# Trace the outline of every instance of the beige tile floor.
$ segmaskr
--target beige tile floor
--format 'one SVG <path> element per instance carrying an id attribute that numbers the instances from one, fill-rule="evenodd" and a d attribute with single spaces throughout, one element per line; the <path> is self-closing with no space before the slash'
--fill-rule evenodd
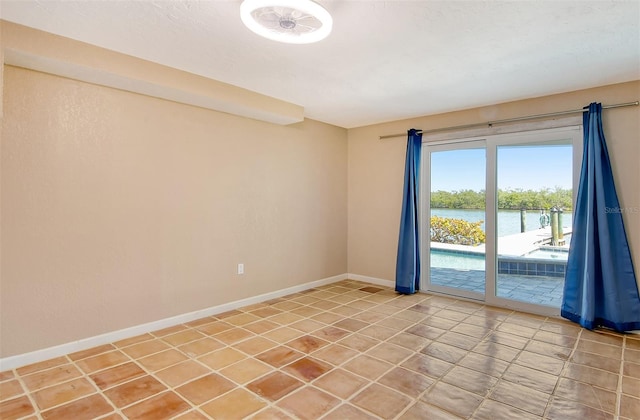
<path id="1" fill-rule="evenodd" d="M 640 419 L 640 336 L 588 331 L 563 320 L 541 317 L 439 296 L 420 294 L 409 296 L 397 295 L 393 290 L 347 280 L 282 298 L 9 371 L 0 372 L 0 418 L 5 419 L 219 419 L 459 419 L 577 419 Z"/>

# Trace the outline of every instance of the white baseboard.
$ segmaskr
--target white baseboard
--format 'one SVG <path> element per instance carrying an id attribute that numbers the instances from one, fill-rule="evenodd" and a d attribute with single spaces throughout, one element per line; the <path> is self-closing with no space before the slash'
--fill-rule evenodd
<path id="1" fill-rule="evenodd" d="M 196 311 L 115 331 L 60 345 L 0 359 L 0 371 L 3 371 L 43 361 L 68 354 L 128 338 L 196 320 L 205 317 L 210 316 L 295 293 L 344 280 L 351 277 L 347 274 L 341 274 L 335 276 L 247 298 Z"/>
<path id="2" fill-rule="evenodd" d="M 350 273 L 347 275 L 349 280 L 354 280 L 361 281 L 378 285 L 388 287 L 395 288 L 395 281 L 388 280 L 372 277 L 355 274 Z"/>

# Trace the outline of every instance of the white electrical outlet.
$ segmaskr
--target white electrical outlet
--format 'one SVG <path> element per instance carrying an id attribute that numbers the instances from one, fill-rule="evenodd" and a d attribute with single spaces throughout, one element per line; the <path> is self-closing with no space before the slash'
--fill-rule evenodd
<path id="1" fill-rule="evenodd" d="M 243 263 L 239 263 L 237 267 L 237 274 L 244 274 L 244 265 Z"/>

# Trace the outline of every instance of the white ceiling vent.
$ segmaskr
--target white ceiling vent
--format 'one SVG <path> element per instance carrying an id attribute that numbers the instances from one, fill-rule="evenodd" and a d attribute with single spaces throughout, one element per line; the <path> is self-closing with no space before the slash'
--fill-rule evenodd
<path id="1" fill-rule="evenodd" d="M 272 40 L 288 43 L 301 44 L 316 42 L 321 40 L 328 36 L 332 28 L 332 19 L 330 14 L 320 5 L 310 0 L 244 0 L 240 9 L 242 21 L 249 29 L 259 35 Z"/>

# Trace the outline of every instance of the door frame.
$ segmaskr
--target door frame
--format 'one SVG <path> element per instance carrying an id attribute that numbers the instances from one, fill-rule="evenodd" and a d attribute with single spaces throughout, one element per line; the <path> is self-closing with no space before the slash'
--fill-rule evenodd
<path id="1" fill-rule="evenodd" d="M 424 268 L 420 283 L 420 290 L 437 294 L 454 295 L 461 298 L 484 302 L 489 305 L 542 315 L 556 317 L 560 315 L 560 308 L 558 308 L 502 298 L 497 296 L 497 179 L 497 146 L 513 146 L 537 143 L 551 143 L 560 139 L 569 140 L 573 147 L 572 159 L 573 171 L 573 202 L 575 206 L 581 168 L 583 129 L 582 125 L 569 125 L 557 128 L 529 129 L 523 131 L 464 138 L 460 138 L 429 142 L 423 140 L 421 182 L 420 220 L 421 260 L 427 262 L 422 264 Z M 430 173 L 431 169 L 430 152 L 435 151 L 454 150 L 468 148 L 469 145 L 484 147 L 486 159 L 485 164 L 485 230 L 486 234 L 485 251 L 485 291 L 484 296 L 471 292 L 452 288 L 434 287 L 430 282 L 430 231 L 430 198 L 431 190 Z"/>

